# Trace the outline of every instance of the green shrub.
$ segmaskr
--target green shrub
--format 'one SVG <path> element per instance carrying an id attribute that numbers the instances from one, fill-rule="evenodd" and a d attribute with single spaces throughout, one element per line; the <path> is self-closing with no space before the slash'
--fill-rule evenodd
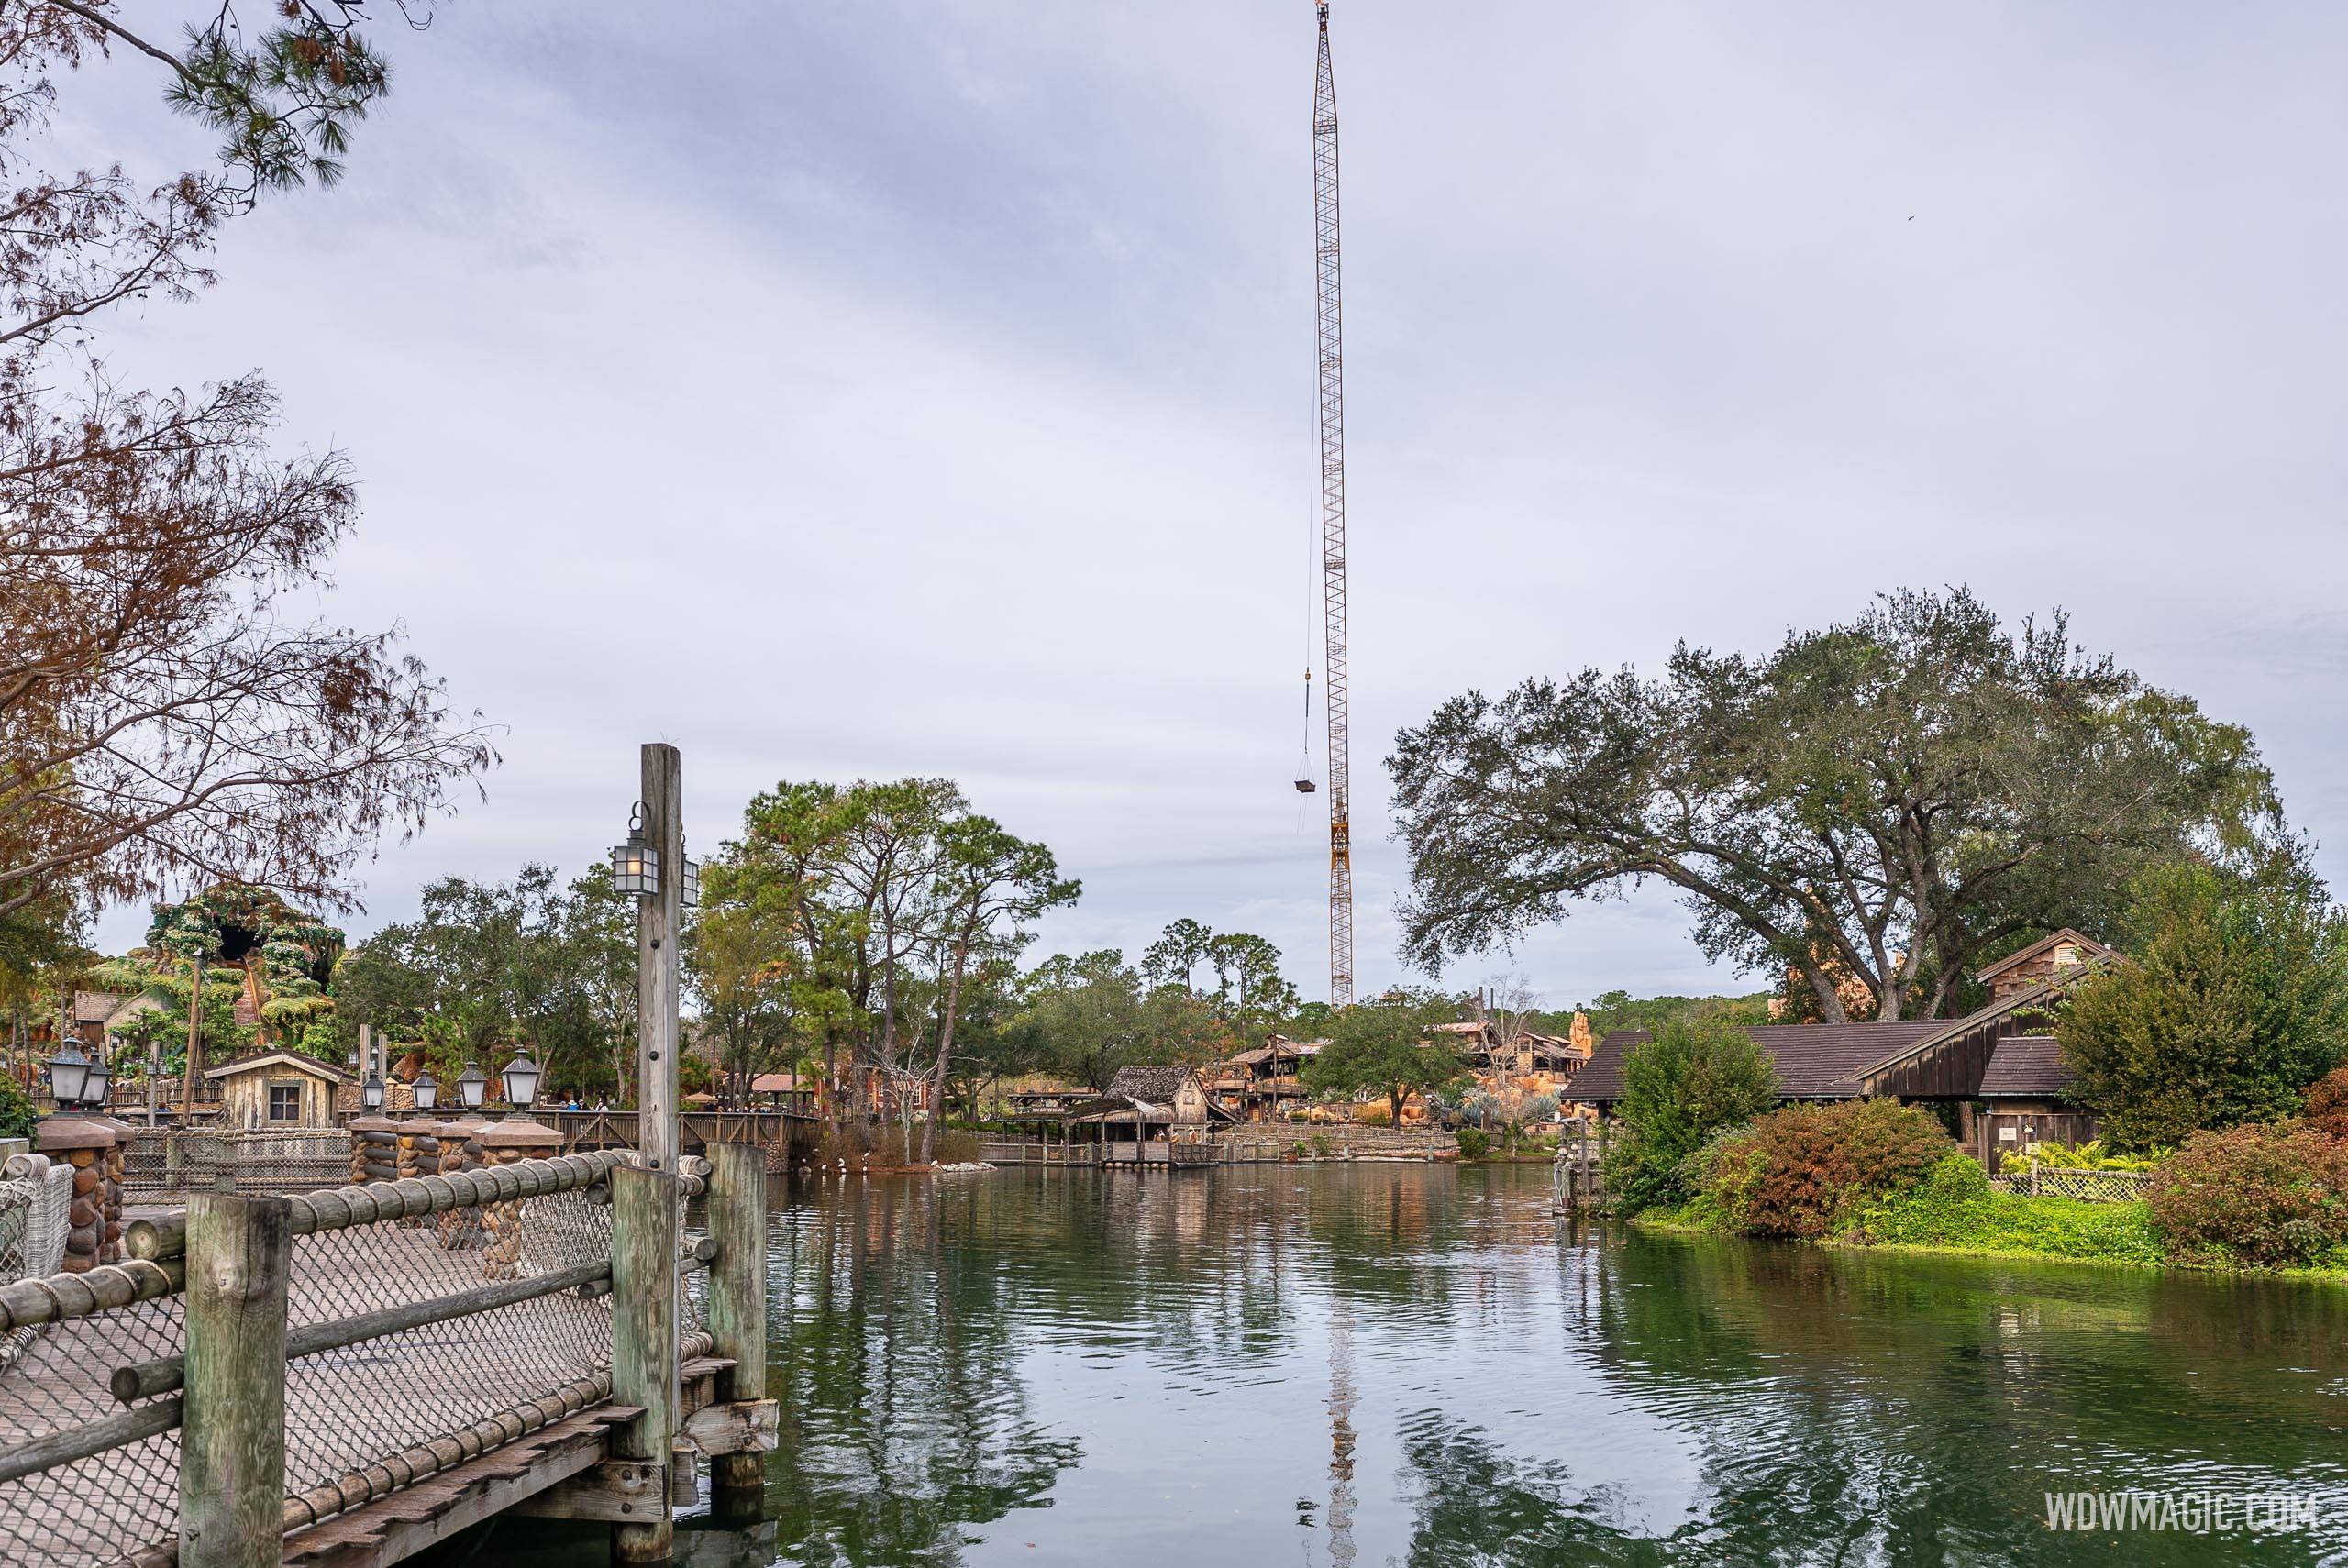
<path id="1" fill-rule="evenodd" d="M 1931 1113 L 1888 1099 L 1869 1099 L 1830 1105 L 1791 1105 L 1761 1119 L 1744 1132 L 1726 1138 L 1712 1151 L 1701 1176 L 1705 1194 L 1723 1215 L 1748 1233 L 1815 1238 L 1830 1232 L 1868 1199 L 1913 1187 L 1953 1146 L 1953 1141 Z"/>
<path id="2" fill-rule="evenodd" d="M 1634 1213 L 1679 1205 L 1691 1194 L 1684 1167 L 1691 1157 L 1724 1129 L 1737 1127 L 1767 1110 L 1777 1098 L 1774 1066 L 1744 1029 L 1711 1019 L 1667 1022 L 1649 1040 L 1629 1049 L 1623 1063 L 1623 1096 L 1618 1112 L 1627 1137 L 1610 1147 L 1605 1175 L 1611 1201 L 1621 1212 Z"/>
<path id="3" fill-rule="evenodd" d="M 39 1114 L 32 1101 L 12 1077 L 0 1072 L 0 1138 L 31 1138 Z"/>
<path id="4" fill-rule="evenodd" d="M 2162 1263 L 2165 1250 L 2152 1228 L 2146 1203 L 2096 1203 L 2054 1197 L 2030 1198 L 1993 1191 L 1979 1164 L 1955 1151 L 1941 1157 L 1916 1185 L 1862 1204 L 1838 1233 L 1843 1240 L 1860 1244 L 1888 1244 L 2144 1264 Z"/>
<path id="5" fill-rule="evenodd" d="M 2303 1089 L 2348 1058 L 2348 916 L 2302 878 L 2247 883 L 2204 864 L 2155 866 L 2131 883 L 2125 934 L 2130 961 L 2083 980 L 2065 1008 L 2057 1030 L 2063 1058 L 2078 1077 L 2073 1092 L 2103 1113 L 2106 1132 L 2117 1146 L 2133 1149 L 2179 1142 L 2191 1132 L 2276 1120 L 2299 1111 Z"/>
<path id="6" fill-rule="evenodd" d="M 2237 1262 L 2256 1266 L 2305 1266 L 2338 1261 L 2348 1245 L 2348 1145 L 2303 1122 L 2286 1121 L 2195 1134 L 2156 1173 L 2149 1196 L 2153 1223 L 2176 1255 L 2187 1262 Z"/>
<path id="7" fill-rule="evenodd" d="M 2141 1154 L 2116 1154 L 2109 1151 L 2101 1138 L 2073 1148 L 2053 1143 L 2032 1143 L 2020 1157 L 2009 1156 L 2007 1164 L 2026 1170 L 2033 1165 L 2046 1169 L 2147 1171 L 2154 1169 L 2171 1151 L 2158 1148 Z"/>
<path id="8" fill-rule="evenodd" d="M 1474 1128 L 1460 1128 L 1456 1134 L 1461 1156 L 1468 1160 L 1481 1160 L 1490 1153 L 1493 1141 L 1490 1134 Z"/>

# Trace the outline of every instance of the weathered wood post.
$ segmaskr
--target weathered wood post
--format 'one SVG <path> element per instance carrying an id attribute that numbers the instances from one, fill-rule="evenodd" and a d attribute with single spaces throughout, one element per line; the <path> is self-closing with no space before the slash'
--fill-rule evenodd
<path id="1" fill-rule="evenodd" d="M 184 1388 L 179 1467 L 181 1568 L 275 1568 L 281 1560 L 285 1451 L 283 1427 L 287 1297 L 291 1258 L 290 1202 L 284 1198 L 200 1192 L 190 1195 L 186 1231 Z"/>
<path id="2" fill-rule="evenodd" d="M 612 1170 L 614 1322 L 613 1327 L 613 1397 L 615 1403 L 641 1408 L 643 1413 L 614 1434 L 615 1457 L 660 1467 L 664 1483 L 648 1490 L 644 1521 L 614 1525 L 613 1559 L 621 1563 L 662 1563 L 673 1554 L 673 1527 L 666 1483 L 678 1427 L 677 1270 L 681 1184 L 673 1172 L 623 1165 Z"/>
<path id="3" fill-rule="evenodd" d="M 646 1169 L 674 1174 L 680 1151 L 678 1033 L 680 974 L 678 933 L 681 924 L 683 866 L 680 755 L 674 746 L 655 743 L 641 747 L 640 775 L 645 834 L 659 856 L 658 893 L 639 899 L 638 983 L 639 987 L 638 1147 Z"/>
<path id="4" fill-rule="evenodd" d="M 707 1152 L 713 1166 L 708 1191 L 708 1231 L 718 1250 L 711 1267 L 707 1313 L 714 1356 L 733 1360 L 730 1398 L 737 1402 L 766 1399 L 765 1363 L 767 1341 L 766 1170 L 763 1152 L 757 1144 L 713 1144 Z M 764 1486 L 763 1453 L 750 1452 L 718 1454 L 712 1463 L 712 1483 L 720 1512 L 734 1515 L 755 1512 Z"/>

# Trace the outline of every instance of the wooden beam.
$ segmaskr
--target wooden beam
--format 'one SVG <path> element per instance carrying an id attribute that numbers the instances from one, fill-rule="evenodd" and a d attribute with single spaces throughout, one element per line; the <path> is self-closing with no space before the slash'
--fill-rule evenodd
<path id="1" fill-rule="evenodd" d="M 665 1467 L 636 1459 L 604 1460 L 515 1505 L 510 1511 L 526 1517 L 589 1520 L 614 1523 L 640 1523 L 656 1513 L 665 1513 L 669 1504 L 668 1477 Z"/>
<path id="2" fill-rule="evenodd" d="M 681 1441 L 703 1455 L 716 1458 L 722 1456 L 756 1455 L 779 1447 L 779 1403 L 773 1398 L 712 1402 L 689 1414 L 678 1430 Z"/>

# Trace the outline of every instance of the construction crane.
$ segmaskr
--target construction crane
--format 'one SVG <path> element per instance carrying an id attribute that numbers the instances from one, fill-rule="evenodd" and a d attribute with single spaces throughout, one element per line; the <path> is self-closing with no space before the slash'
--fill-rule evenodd
<path id="1" fill-rule="evenodd" d="M 1353 897 L 1350 861 L 1347 638 L 1338 127 L 1328 25 L 1330 9 L 1324 0 L 1317 6 L 1318 39 L 1313 127 L 1320 480 L 1326 760 L 1330 832 L 1329 893 L 1330 1002 L 1337 1007 L 1352 1003 L 1354 988 Z"/>

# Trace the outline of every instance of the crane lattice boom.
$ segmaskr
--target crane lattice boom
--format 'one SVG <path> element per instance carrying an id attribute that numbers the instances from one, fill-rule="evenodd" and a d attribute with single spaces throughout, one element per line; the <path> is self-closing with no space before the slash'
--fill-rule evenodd
<path id="1" fill-rule="evenodd" d="M 1327 764 L 1330 820 L 1330 1001 L 1342 1007 L 1354 999 L 1353 911 L 1349 828 L 1349 763 L 1346 591 L 1338 131 L 1326 5 L 1318 6 L 1318 45 L 1313 127 L 1317 295 L 1317 326 Z"/>

